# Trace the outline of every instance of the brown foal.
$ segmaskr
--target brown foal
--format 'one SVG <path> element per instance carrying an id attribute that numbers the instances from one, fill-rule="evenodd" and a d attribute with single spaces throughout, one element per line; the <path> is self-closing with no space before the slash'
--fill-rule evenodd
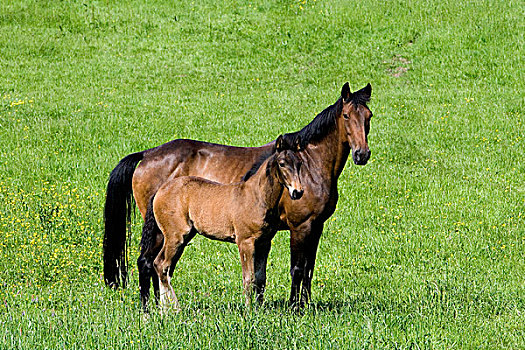
<path id="1" fill-rule="evenodd" d="M 178 309 L 178 302 L 170 282 L 173 270 L 187 243 L 198 233 L 211 239 L 236 243 L 239 250 L 242 267 L 244 292 L 247 305 L 251 305 L 252 296 L 255 280 L 254 258 L 256 241 L 270 241 L 275 233 L 279 218 L 277 207 L 285 186 L 288 190 L 289 196 L 292 200 L 299 199 L 303 193 L 299 175 L 301 163 L 295 152 L 300 149 L 300 140 L 296 140 L 294 148 L 285 143 L 281 134 L 275 144 L 275 152 L 261 164 L 258 170 L 246 180 L 231 184 L 222 184 L 201 178 L 190 176 L 174 178 L 164 184 L 155 195 L 152 206 L 154 217 L 164 236 L 163 247 L 153 263 L 160 280 L 160 303 L 164 309 L 172 303 Z"/>

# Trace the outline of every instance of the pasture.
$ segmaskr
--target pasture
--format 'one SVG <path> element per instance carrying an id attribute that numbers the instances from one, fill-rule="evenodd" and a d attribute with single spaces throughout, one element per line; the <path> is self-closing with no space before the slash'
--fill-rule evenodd
<path id="1" fill-rule="evenodd" d="M 0 348 L 94 348 L 117 349 L 182 348 L 525 348 L 525 94 L 525 5 L 519 1 L 331 1 L 325 0 L 195 1 L 16 1 L 0 0 Z M 288 231 L 276 234 L 268 260 L 266 303 L 253 311 L 245 309 L 237 246 L 196 237 L 179 261 L 172 282 L 183 311 L 163 318 L 154 311 L 146 321 L 141 314 L 136 268 L 142 220 L 133 219 L 130 252 L 131 277 L 128 289 L 115 291 L 105 288 L 102 273 L 103 206 L 108 175 L 123 156 L 181 137 L 240 146 L 258 146 L 276 138 L 281 133 L 299 130 L 338 98 L 346 80 L 353 91 L 372 83 L 370 147 L 373 156 L 367 165 L 359 168 L 349 160 L 339 180 L 339 203 L 321 238 L 312 287 L 312 303 L 300 313 L 292 312 L 286 305 L 290 289 Z"/>

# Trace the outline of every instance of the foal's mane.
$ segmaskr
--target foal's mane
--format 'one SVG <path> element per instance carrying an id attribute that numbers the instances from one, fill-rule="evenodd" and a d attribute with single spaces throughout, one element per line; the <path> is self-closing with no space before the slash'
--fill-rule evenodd
<path id="1" fill-rule="evenodd" d="M 252 166 L 248 172 L 242 177 L 241 181 L 246 181 L 256 173 L 260 167 L 269 157 L 275 153 L 275 147 L 271 147 L 273 148 L 262 154 L 259 158 Z"/>

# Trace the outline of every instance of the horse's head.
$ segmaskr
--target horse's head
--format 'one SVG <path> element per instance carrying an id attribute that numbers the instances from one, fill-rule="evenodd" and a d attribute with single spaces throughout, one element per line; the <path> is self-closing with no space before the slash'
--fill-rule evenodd
<path id="1" fill-rule="evenodd" d="M 368 146 L 368 142 L 367 137 L 369 132 L 372 113 L 366 104 L 370 99 L 372 89 L 370 84 L 358 91 L 353 93 L 350 91 L 349 84 L 345 83 L 341 91 L 342 105 L 342 112 L 340 118 L 344 127 L 343 129 L 346 134 L 346 138 L 351 148 L 353 161 L 358 165 L 366 165 L 370 157 L 371 152 Z"/>
<path id="2" fill-rule="evenodd" d="M 275 149 L 276 153 L 275 158 L 275 162 L 277 165 L 279 181 L 283 186 L 287 188 L 290 196 L 292 200 L 300 199 L 302 196 L 304 191 L 300 179 L 300 170 L 302 163 L 301 158 L 295 153 L 301 150 L 301 142 L 299 136 L 291 146 L 287 143 L 281 134 L 277 139 L 275 145 Z"/>

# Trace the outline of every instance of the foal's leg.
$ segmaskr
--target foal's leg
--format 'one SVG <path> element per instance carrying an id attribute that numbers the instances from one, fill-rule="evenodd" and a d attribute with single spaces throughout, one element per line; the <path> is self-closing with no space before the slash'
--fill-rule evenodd
<path id="1" fill-rule="evenodd" d="M 271 246 L 271 239 L 265 239 L 263 240 L 259 240 L 255 242 L 254 266 L 255 272 L 255 300 L 260 304 L 262 304 L 264 300 L 264 294 L 266 282 L 266 273 L 267 261 Z"/>
<path id="2" fill-rule="evenodd" d="M 172 258 L 174 254 L 174 250 L 177 249 L 178 242 L 170 242 L 167 246 L 166 242 L 154 262 L 155 269 L 159 277 L 160 295 L 160 305 L 163 312 L 167 311 L 168 307 L 172 304 L 176 309 L 180 309 L 179 304 L 170 282 L 170 277 L 168 273 L 170 268 Z M 180 244 L 183 242 L 181 240 Z"/>
<path id="3" fill-rule="evenodd" d="M 182 245 L 178 248 L 173 258 L 172 257 L 172 262 L 169 273 L 170 277 L 174 276 L 173 275 L 174 269 L 178 261 L 182 255 L 185 248 L 188 244 L 195 236 L 198 232 L 196 230 L 192 228 L 189 233 L 183 236 L 183 241 Z"/>
<path id="4" fill-rule="evenodd" d="M 245 298 L 245 302 L 246 306 L 251 307 L 253 289 L 255 280 L 254 266 L 255 238 L 247 238 L 249 239 L 244 239 L 237 242 L 238 247 L 240 255 L 241 262 L 243 275 L 243 287 Z"/>
<path id="5" fill-rule="evenodd" d="M 290 306 L 294 307 L 299 307 L 299 299 L 300 289 L 304 274 L 304 240 L 297 238 L 298 233 L 291 231 L 290 243 L 291 263 L 290 271 L 291 279 L 291 289 L 289 302 Z"/>
<path id="6" fill-rule="evenodd" d="M 173 272 L 175 266 L 183 252 L 184 248 L 195 234 L 191 228 L 187 228 L 186 234 L 175 233 L 171 234 L 165 234 L 164 244 L 154 263 L 155 269 L 159 277 L 160 287 L 160 304 L 165 312 L 170 305 L 173 305 L 175 309 L 180 310 L 180 307 L 172 286 L 171 285 L 171 279 Z"/>

